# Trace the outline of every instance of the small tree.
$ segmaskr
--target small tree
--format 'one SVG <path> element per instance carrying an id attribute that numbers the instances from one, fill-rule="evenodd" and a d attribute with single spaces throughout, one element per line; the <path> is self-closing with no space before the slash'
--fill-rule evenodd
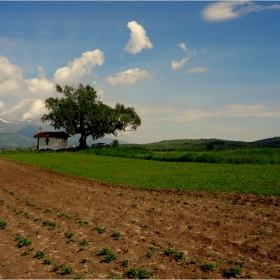
<path id="1" fill-rule="evenodd" d="M 141 124 L 141 119 L 136 113 L 134 107 L 125 107 L 124 105 L 117 103 L 114 108 L 104 104 L 99 99 L 94 88 L 88 85 L 84 86 L 80 83 L 77 88 L 66 85 L 62 88 L 60 85 L 56 85 L 56 89 L 58 93 L 63 93 L 65 97 L 59 98 L 55 98 L 51 97 L 45 100 L 45 106 L 50 111 L 48 114 L 44 114 L 41 119 L 43 122 L 47 122 L 56 129 L 64 128 L 67 133 L 71 135 L 80 134 L 81 136 L 79 141 L 80 143 L 79 147 L 83 148 L 87 147 L 86 140 L 89 135 L 91 135 L 93 140 L 103 137 L 107 134 L 117 135 L 118 131 L 129 131 L 136 130 Z"/>
<path id="2" fill-rule="evenodd" d="M 119 145 L 119 141 L 116 139 L 114 139 L 111 144 L 112 147 L 118 147 Z"/>

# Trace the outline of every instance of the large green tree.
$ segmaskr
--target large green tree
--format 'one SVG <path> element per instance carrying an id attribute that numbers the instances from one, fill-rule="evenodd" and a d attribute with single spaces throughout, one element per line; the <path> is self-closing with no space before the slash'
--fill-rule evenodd
<path id="1" fill-rule="evenodd" d="M 58 93 L 61 93 L 65 96 L 61 98 L 55 98 L 51 97 L 45 100 L 45 105 L 49 112 L 48 114 L 44 114 L 41 119 L 43 122 L 47 122 L 56 129 L 64 128 L 69 135 L 80 134 L 80 148 L 84 148 L 87 147 L 86 141 L 87 137 L 91 135 L 94 140 L 103 137 L 107 134 L 112 134 L 117 135 L 118 132 L 136 130 L 141 124 L 141 120 L 133 107 L 125 107 L 124 105 L 117 103 L 113 109 L 111 107 L 101 102 L 94 88 L 88 85 L 84 86 L 80 83 L 77 88 L 66 85 L 63 87 L 56 85 L 56 89 Z"/>

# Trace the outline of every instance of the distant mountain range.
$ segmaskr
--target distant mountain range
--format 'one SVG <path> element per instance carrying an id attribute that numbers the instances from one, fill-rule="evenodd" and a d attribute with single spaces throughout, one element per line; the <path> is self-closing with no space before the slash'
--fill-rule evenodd
<path id="1" fill-rule="evenodd" d="M 33 136 L 40 132 L 40 127 L 44 131 L 54 131 L 54 129 L 48 125 L 44 124 L 40 126 L 38 124 L 26 121 L 16 121 L 16 122 L 0 119 L 0 149 L 21 148 L 26 148 L 36 146 L 37 140 Z M 100 142 L 108 144 L 112 143 L 113 139 L 105 137 L 101 138 L 94 142 L 90 136 L 89 136 L 87 140 L 87 144 L 89 145 Z M 79 146 L 79 135 L 74 135 L 68 139 L 69 146 Z M 128 144 L 126 141 L 119 140 L 120 144 Z"/>
<path id="2" fill-rule="evenodd" d="M 159 142 L 140 145 L 153 150 L 180 150 L 189 151 L 210 149 L 222 150 L 239 148 L 250 147 L 276 147 L 280 148 L 280 136 L 266 139 L 250 142 L 215 139 L 186 139 L 164 140 Z M 36 146 L 37 141 L 33 136 L 41 131 L 38 123 L 34 123 L 27 121 L 20 121 L 14 122 L 0 119 L 0 149 L 21 148 L 27 148 L 32 146 Z M 112 143 L 113 139 L 105 137 L 95 141 L 89 136 L 86 143 L 90 146 L 91 144 L 100 142 L 108 144 Z M 69 146 L 79 146 L 79 135 L 74 135 L 68 139 Z M 54 131 L 53 128 L 46 124 L 42 124 L 40 128 L 44 131 Z M 130 144 L 124 141 L 119 140 L 120 144 Z"/>
<path id="3" fill-rule="evenodd" d="M 183 139 L 165 140 L 158 142 L 147 144 L 140 145 L 152 150 L 165 151 L 171 150 L 192 151 L 213 150 L 211 149 L 220 150 L 227 150 L 240 148 L 267 147 L 273 147 L 280 148 L 280 137 L 274 137 L 250 142 L 238 141 L 227 140 L 217 139 Z"/>

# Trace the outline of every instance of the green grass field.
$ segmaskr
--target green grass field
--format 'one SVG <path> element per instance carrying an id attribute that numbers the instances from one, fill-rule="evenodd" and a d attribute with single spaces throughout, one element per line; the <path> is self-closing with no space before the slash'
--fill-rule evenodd
<path id="1" fill-rule="evenodd" d="M 0 153 L 0 157 L 6 158 L 12 160 L 40 166 L 49 169 L 81 177 L 96 179 L 106 182 L 110 182 L 130 185 L 140 187 L 144 187 L 160 189 L 164 188 L 179 189 L 222 191 L 228 191 L 240 193 L 251 193 L 267 195 L 280 195 L 280 164 L 239 164 L 184 162 L 169 162 L 126 158 L 95 155 L 86 150 L 81 152 L 11 152 Z"/>
<path id="2" fill-rule="evenodd" d="M 118 157 L 132 158 L 137 159 L 144 159 L 160 161 L 177 162 L 194 162 L 215 163 L 250 164 L 280 164 L 280 148 L 243 148 L 221 151 L 222 150 L 206 151 L 182 151 L 178 150 L 170 151 L 161 151 L 148 149 L 143 146 L 121 146 L 116 148 L 111 147 L 106 149 L 102 148 L 92 148 L 80 151 L 79 153 Z"/>

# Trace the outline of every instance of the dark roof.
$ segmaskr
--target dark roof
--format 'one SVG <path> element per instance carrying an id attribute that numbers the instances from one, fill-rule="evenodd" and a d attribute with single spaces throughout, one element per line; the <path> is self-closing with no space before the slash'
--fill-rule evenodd
<path id="1" fill-rule="evenodd" d="M 67 132 L 61 131 L 57 131 L 59 132 L 41 132 L 33 136 L 35 138 L 46 137 L 44 138 L 48 137 L 63 138 L 67 138 L 71 136 L 66 133 Z"/>

